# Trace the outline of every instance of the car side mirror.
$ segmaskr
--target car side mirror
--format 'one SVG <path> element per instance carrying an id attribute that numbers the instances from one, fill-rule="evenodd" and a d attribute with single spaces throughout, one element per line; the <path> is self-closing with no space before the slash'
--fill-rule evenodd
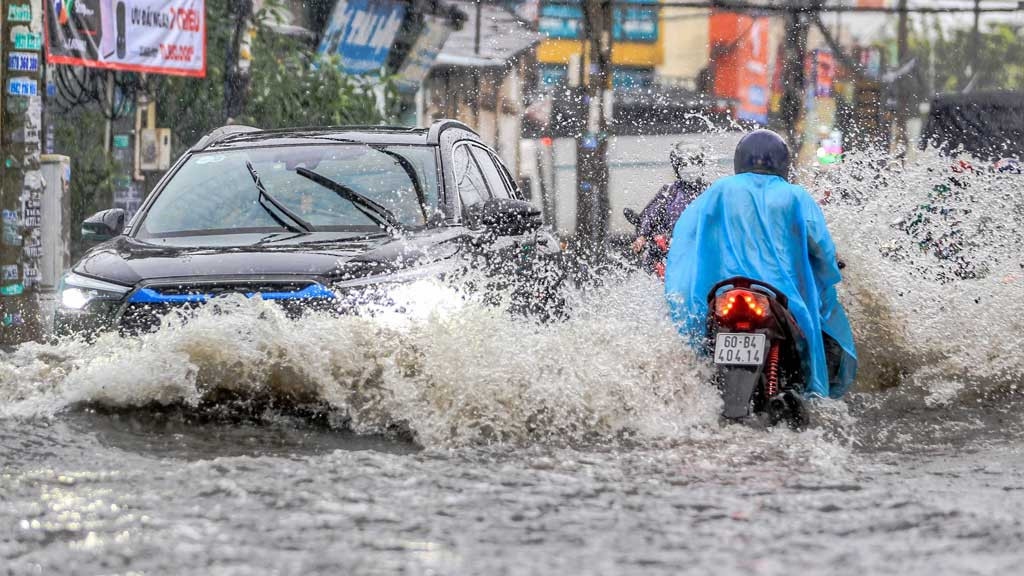
<path id="1" fill-rule="evenodd" d="M 82 223 L 81 230 L 81 236 L 83 241 L 89 243 L 100 243 L 120 235 L 124 230 L 125 226 L 126 214 L 125 210 L 118 208 L 98 212 L 89 217 Z"/>
<path id="2" fill-rule="evenodd" d="M 497 236 L 512 236 L 525 234 L 539 229 L 542 225 L 541 211 L 528 202 L 521 200 L 505 198 L 495 198 L 469 207 L 467 211 L 470 224 L 482 226 Z"/>

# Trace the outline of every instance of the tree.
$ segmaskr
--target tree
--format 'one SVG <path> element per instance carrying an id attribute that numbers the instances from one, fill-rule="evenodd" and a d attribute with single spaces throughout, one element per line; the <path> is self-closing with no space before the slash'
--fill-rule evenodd
<path id="1" fill-rule="evenodd" d="M 378 107 L 377 91 L 384 89 L 387 112 L 395 100 L 390 81 L 380 78 L 359 78 L 345 74 L 333 60 L 323 58 L 304 40 L 274 33 L 267 24 L 277 15 L 272 5 L 252 15 L 252 24 L 256 29 L 247 104 L 239 121 L 262 128 L 349 124 L 377 124 L 388 119 Z M 207 29 L 207 73 L 205 79 L 159 77 L 150 92 L 156 99 L 161 124 L 172 128 L 178 150 L 182 151 L 211 130 L 224 124 L 223 105 L 228 48 L 233 36 L 232 26 L 209 25 Z M 229 10 L 229 0 L 207 0 L 207 12 L 211 21 L 228 22 L 235 17 Z"/>
<path id="2" fill-rule="evenodd" d="M 910 49 L 920 64 L 918 69 L 926 75 L 933 93 L 959 91 L 970 85 L 972 90 L 1024 90 L 1024 25 L 1005 22 L 991 23 L 979 33 L 978 55 L 976 69 L 972 70 L 970 59 L 970 47 L 973 31 L 972 27 L 961 27 L 946 31 L 942 28 L 939 18 L 935 17 L 930 24 L 926 23 L 925 30 L 934 30 L 933 36 L 922 30 L 915 30 L 910 39 Z"/>

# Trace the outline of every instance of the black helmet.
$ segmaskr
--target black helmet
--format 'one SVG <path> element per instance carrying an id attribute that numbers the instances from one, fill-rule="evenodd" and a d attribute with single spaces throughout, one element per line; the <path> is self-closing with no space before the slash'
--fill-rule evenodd
<path id="1" fill-rule="evenodd" d="M 790 156 L 787 144 L 781 136 L 771 130 L 759 129 L 744 136 L 737 145 L 734 157 L 734 169 L 736 174 L 753 173 L 776 175 L 788 180 L 790 161 Z"/>

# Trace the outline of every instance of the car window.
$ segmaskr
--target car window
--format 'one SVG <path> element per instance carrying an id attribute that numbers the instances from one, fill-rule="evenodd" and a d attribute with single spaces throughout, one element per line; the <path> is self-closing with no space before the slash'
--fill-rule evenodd
<path id="1" fill-rule="evenodd" d="M 485 177 L 492 197 L 497 198 L 510 198 L 510 194 L 507 186 L 496 165 L 494 160 L 489 152 L 482 147 L 474 146 L 470 146 L 473 155 L 480 167 Z"/>
<path id="2" fill-rule="evenodd" d="M 219 232 L 235 233 L 282 229 L 281 224 L 259 203 L 257 190 L 245 163 L 251 161 L 269 194 L 319 230 L 378 230 L 374 220 L 336 192 L 298 174 L 297 168 L 304 167 L 341 184 L 384 207 L 407 227 L 425 226 L 427 215 L 437 206 L 438 186 L 433 150 L 427 147 L 407 146 L 373 147 L 361 144 L 342 144 L 255 148 L 238 150 L 212 151 L 195 154 L 169 181 L 139 224 L 140 237 Z"/>
<path id="3" fill-rule="evenodd" d="M 484 176 L 476 162 L 472 158 L 469 145 L 461 145 L 456 147 L 453 153 L 453 165 L 456 182 L 462 204 L 463 210 L 472 205 L 483 202 L 489 198 Z"/>
<path id="4" fill-rule="evenodd" d="M 520 198 L 521 194 L 515 180 L 512 176 L 507 167 L 498 157 L 493 154 L 491 155 L 502 174 L 510 191 L 513 198 Z"/>

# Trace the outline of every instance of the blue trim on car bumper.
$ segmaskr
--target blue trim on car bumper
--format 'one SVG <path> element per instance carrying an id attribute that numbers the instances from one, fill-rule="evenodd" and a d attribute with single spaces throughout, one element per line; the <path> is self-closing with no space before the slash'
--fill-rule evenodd
<path id="1" fill-rule="evenodd" d="M 163 294 L 151 288 L 140 288 L 129 297 L 128 302 L 148 304 L 159 303 L 205 303 L 213 296 L 209 294 Z M 320 284 L 313 284 L 300 291 L 290 292 L 277 292 L 245 293 L 246 298 L 251 298 L 258 293 L 263 300 L 289 300 L 312 299 L 335 299 L 335 293 Z"/>

